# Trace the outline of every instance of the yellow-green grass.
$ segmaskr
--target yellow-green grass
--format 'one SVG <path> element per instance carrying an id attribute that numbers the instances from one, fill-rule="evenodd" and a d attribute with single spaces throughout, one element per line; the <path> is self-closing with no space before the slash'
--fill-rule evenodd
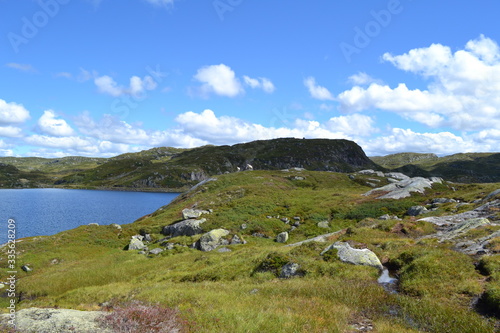
<path id="1" fill-rule="evenodd" d="M 347 175 L 327 172 L 305 172 L 257 171 L 224 175 L 180 196 L 169 205 L 119 230 L 111 226 L 84 226 L 47 237 L 35 237 L 18 242 L 18 291 L 22 296 L 18 307 L 56 307 L 89 310 L 99 309 L 103 302 L 119 304 L 137 300 L 176 308 L 202 332 L 350 332 L 356 323 L 370 319 L 377 332 L 494 332 L 493 323 L 475 312 L 471 307 L 472 300 L 486 291 L 495 304 L 500 304 L 496 297 L 498 282 L 497 262 L 492 259 L 484 259 L 484 274 L 488 276 L 487 280 L 475 270 L 473 259 L 450 249 L 451 244 L 439 243 L 434 239 L 418 239 L 435 231 L 431 224 L 406 217 L 402 220 L 381 221 L 376 219 L 381 205 L 375 199 L 362 196 L 369 188 L 358 181 L 351 181 Z M 124 250 L 132 235 L 147 231 L 156 240 L 160 239 L 162 227 L 182 219 L 181 210 L 194 205 L 201 209 L 214 209 L 202 226 L 208 230 L 223 227 L 241 235 L 248 244 L 227 246 L 232 252 L 201 252 L 181 245 L 155 256 L 147 256 Z M 335 240 L 349 241 L 356 246 L 371 248 L 400 278 L 400 294 L 389 294 L 377 282 L 378 270 L 370 267 L 350 265 L 331 258 L 324 258 L 318 254 Z M 427 196 L 417 196 L 397 202 L 387 201 L 386 209 L 392 213 L 414 203 L 424 203 L 435 197 L 466 196 L 461 186 L 454 184 L 455 192 L 445 186 L 428 191 Z M 274 242 L 274 236 L 281 231 L 290 230 L 290 243 L 344 228 L 348 229 L 326 243 L 311 243 L 291 248 Z M 270 258 L 298 263 L 305 276 L 286 280 L 276 277 L 279 269 L 264 271 L 262 263 Z M 278 219 L 284 217 L 301 216 L 300 226 L 295 230 Z M 489 193 L 491 185 L 470 187 L 468 197 L 477 197 L 483 192 Z M 197 237 L 180 237 L 168 241 L 188 245 Z M 6 257 L 0 260 L 2 281 L 8 273 Z M 330 221 L 330 229 L 318 228 L 316 223 L 323 220 Z M 19 266 L 27 263 L 34 271 L 26 273 Z M 252 237 L 252 232 L 261 232 L 271 238 Z M 0 308 L 6 309 L 8 298 L 0 298 Z M 353 212 L 361 218 L 339 218 Z M 295 175 L 305 177 L 303 181 L 292 180 Z M 150 250 L 160 244 L 149 244 Z"/>

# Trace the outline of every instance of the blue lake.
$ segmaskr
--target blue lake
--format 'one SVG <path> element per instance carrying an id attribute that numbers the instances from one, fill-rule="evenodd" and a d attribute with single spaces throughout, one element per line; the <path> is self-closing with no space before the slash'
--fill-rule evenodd
<path id="1" fill-rule="evenodd" d="M 81 190 L 57 189 L 1 189 L 0 194 L 0 244 L 7 242 L 7 235 L 8 219 L 16 220 L 16 238 L 44 235 L 51 235 L 66 230 L 91 223 L 97 223 L 104 225 L 115 223 L 120 224 L 130 223 L 143 216 L 151 213 L 170 202 L 180 194 L 178 193 L 163 193 Z"/>

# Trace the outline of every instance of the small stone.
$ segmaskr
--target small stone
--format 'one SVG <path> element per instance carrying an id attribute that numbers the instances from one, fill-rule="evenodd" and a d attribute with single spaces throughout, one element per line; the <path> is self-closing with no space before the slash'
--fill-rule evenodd
<path id="1" fill-rule="evenodd" d="M 142 236 L 140 236 L 141 238 L 140 240 L 138 237 L 132 236 L 132 238 L 130 241 L 128 248 L 128 250 L 142 250 L 146 247 L 142 241 Z"/>
<path id="2" fill-rule="evenodd" d="M 288 239 L 289 235 L 288 236 L 288 232 L 283 232 L 279 234 L 278 234 L 276 238 L 276 242 L 281 243 L 286 243 Z"/>
<path id="3" fill-rule="evenodd" d="M 245 223 L 241 225 L 240 228 L 242 230 L 243 230 L 247 229 L 248 225 L 247 227 L 247 223 L 246 225 Z"/>
<path id="4" fill-rule="evenodd" d="M 246 241 L 241 238 L 237 235 L 234 235 L 231 240 L 230 245 L 235 245 L 246 244 Z"/>
<path id="5" fill-rule="evenodd" d="M 224 247 L 217 249 L 217 252 L 224 253 L 233 251 L 231 249 Z"/>
<path id="6" fill-rule="evenodd" d="M 155 255 L 156 255 L 164 251 L 164 250 L 160 248 L 157 248 L 150 250 L 149 253 Z"/>
<path id="7" fill-rule="evenodd" d="M 292 218 L 296 221 L 301 221 L 301 217 L 297 216 L 296 216 Z"/>
<path id="8" fill-rule="evenodd" d="M 413 206 L 408 209 L 407 214 L 410 216 L 416 216 L 427 213 L 428 211 L 426 207 L 420 206 Z"/>
<path id="9" fill-rule="evenodd" d="M 320 221 L 322 222 L 318 222 L 317 225 L 320 228 L 329 228 L 329 222 L 327 221 Z"/>
<path id="10" fill-rule="evenodd" d="M 288 279 L 293 277 L 299 275 L 299 273 L 300 265 L 296 263 L 286 263 L 282 268 L 279 277 L 280 278 Z"/>
<path id="11" fill-rule="evenodd" d="M 26 265 L 22 265 L 21 268 L 23 271 L 28 272 L 32 271 L 32 269 Z"/>

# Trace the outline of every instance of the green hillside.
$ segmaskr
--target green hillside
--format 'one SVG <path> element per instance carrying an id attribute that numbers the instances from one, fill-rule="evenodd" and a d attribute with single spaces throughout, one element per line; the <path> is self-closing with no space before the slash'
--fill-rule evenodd
<path id="1" fill-rule="evenodd" d="M 256 170 L 261 169 L 272 170 L 297 167 L 313 170 L 348 172 L 369 168 L 374 169 L 380 168 L 370 160 L 356 143 L 347 140 L 307 139 L 284 138 L 286 139 L 264 140 L 230 146 L 205 146 L 192 149 L 180 149 L 168 147 L 155 148 L 137 153 L 129 153 L 106 159 L 100 159 L 77 157 L 69 157 L 58 159 L 24 158 L 4 158 L 4 163 L 26 171 L 33 170 L 45 176 L 46 183 L 41 183 L 36 178 L 30 182 L 31 186 L 56 186 L 74 188 L 105 188 L 168 191 L 182 191 L 211 176 L 245 169 L 249 164 Z"/>
<path id="2" fill-rule="evenodd" d="M 433 176 L 442 177 L 451 181 L 470 183 L 481 182 L 500 182 L 500 153 L 462 153 L 441 157 L 432 154 L 400 153 L 386 156 L 369 157 L 371 160 L 381 166 L 394 171 L 402 172 L 411 176 Z"/>
<path id="3" fill-rule="evenodd" d="M 169 205 L 133 223 L 120 226 L 84 226 L 52 236 L 28 238 L 16 244 L 19 300 L 18 309 L 32 307 L 55 307 L 85 310 L 112 309 L 127 305 L 132 300 L 178 309 L 187 332 L 357 332 L 362 325 L 372 327 L 373 332 L 495 332 L 496 319 L 479 313 L 500 310 L 500 237 L 491 240 L 488 256 L 470 256 L 453 250 L 458 241 L 474 240 L 499 231 L 499 225 L 486 225 L 472 230 L 451 241 L 439 241 L 434 237 L 436 226 L 407 215 L 408 208 L 417 205 L 430 205 L 434 198 L 450 198 L 456 201 L 440 205 L 423 216 L 437 216 L 468 211 L 480 205 L 479 200 L 494 190 L 500 188 L 500 184 L 458 184 L 436 183 L 424 193 L 397 200 L 381 200 L 362 195 L 371 189 L 370 183 L 388 184 L 386 178 L 369 175 L 290 169 L 235 172 L 219 175 L 181 195 Z M 202 233 L 221 228 L 229 232 L 229 239 L 245 240 L 246 244 L 223 245 L 224 251 L 203 252 L 190 246 L 202 240 L 202 235 L 167 237 L 163 233 L 164 227 L 183 220 L 182 212 L 186 207 L 206 211 Z M 374 252 L 399 280 L 396 293 L 387 291 L 377 280 L 380 273 L 375 267 L 353 265 L 340 261 L 335 249 L 319 255 L 329 245 L 337 241 L 346 242 L 359 249 L 366 248 Z M 127 249 L 133 235 L 148 235 L 148 250 L 161 249 L 159 254 Z M 331 234 L 324 243 L 312 242 L 296 246 L 286 246 L 323 234 Z M 299 269 L 294 277 L 282 278 L 285 265 L 298 265 Z M 8 275 L 7 256 L 2 255 L 0 282 Z M 276 237 L 283 232 L 290 233 L 286 244 L 275 242 Z M 6 309 L 8 298 L 0 298 L 1 308 Z M 498 223 L 500 214 L 497 210 L 490 218 Z M 28 265 L 33 271 L 23 272 L 20 265 Z M 385 213 L 393 217 L 384 220 L 378 218 Z M 480 300 L 483 308 L 475 307 Z"/>

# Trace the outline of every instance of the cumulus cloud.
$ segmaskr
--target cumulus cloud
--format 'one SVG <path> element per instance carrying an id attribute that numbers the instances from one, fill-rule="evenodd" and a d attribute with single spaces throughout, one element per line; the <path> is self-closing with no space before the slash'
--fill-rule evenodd
<path id="1" fill-rule="evenodd" d="M 363 141 L 360 143 L 368 156 L 384 155 L 401 152 L 434 153 L 441 155 L 447 155 L 459 152 L 466 152 L 481 151 L 481 146 L 474 144 L 473 140 L 458 136 L 450 132 L 428 133 L 418 133 L 409 129 L 393 128 L 389 134 L 371 140 Z"/>
<path id="2" fill-rule="evenodd" d="M 199 69 L 193 78 L 202 83 L 201 92 L 204 96 L 213 93 L 222 96 L 231 97 L 235 97 L 243 93 L 244 91 L 239 80 L 236 76 L 234 71 L 231 68 L 224 64 L 206 66 Z"/>
<path id="3" fill-rule="evenodd" d="M 47 135 L 40 135 L 37 134 L 26 137 L 25 140 L 28 144 L 36 146 L 43 147 L 62 149 L 67 149 L 88 152 L 93 152 L 98 153 L 98 151 L 95 147 L 94 142 L 85 138 L 81 138 L 76 136 L 66 137 L 55 137 Z"/>
<path id="4" fill-rule="evenodd" d="M 129 87 L 119 86 L 115 80 L 111 77 L 107 75 L 99 76 L 94 79 L 94 82 L 100 92 L 106 94 L 110 95 L 114 97 L 118 97 L 126 94 L 134 96 L 139 96 L 145 92 L 156 89 L 157 85 L 156 81 L 150 76 L 146 76 L 143 78 L 136 76 L 132 76 L 130 79 Z"/>
<path id="5" fill-rule="evenodd" d="M 64 119 L 57 119 L 54 110 L 46 110 L 42 116 L 39 119 L 37 124 L 42 133 L 43 133 L 55 136 L 71 136 L 75 134 L 74 130 L 68 124 Z"/>
<path id="6" fill-rule="evenodd" d="M 11 124 L 20 123 L 24 122 L 30 118 L 29 112 L 22 104 L 18 104 L 13 102 L 9 102 L 9 103 L 4 100 L 0 99 L 0 125 L 5 124 Z"/>
<path id="7" fill-rule="evenodd" d="M 99 121 L 95 121 L 88 112 L 85 112 L 77 117 L 74 122 L 78 129 L 81 133 L 96 139 L 118 143 L 131 144 L 135 143 L 140 144 L 149 142 L 149 136 L 147 132 L 140 128 L 136 128 L 115 116 L 105 114 Z"/>
<path id="8" fill-rule="evenodd" d="M 245 75 L 244 77 L 243 75 L 244 82 L 249 86 L 254 89 L 258 88 L 262 89 L 265 93 L 270 93 L 274 92 L 275 88 L 274 84 L 269 79 L 261 77 L 256 79 L 250 77 Z"/>
<path id="9" fill-rule="evenodd" d="M 429 80 L 428 86 L 424 89 L 410 89 L 403 83 L 398 84 L 395 88 L 379 83 L 372 83 L 366 88 L 356 85 L 351 89 L 338 94 L 337 99 L 340 103 L 340 109 L 345 112 L 359 112 L 376 109 L 396 113 L 407 119 L 413 120 L 431 127 L 449 127 L 454 130 L 465 131 L 475 131 L 493 128 L 500 128 L 500 49 L 496 42 L 481 35 L 478 39 L 469 41 L 462 50 L 452 52 L 449 47 L 439 44 L 433 44 L 429 47 L 414 49 L 402 55 L 383 54 L 382 60 L 392 63 L 396 68 L 419 75 Z"/>
<path id="10" fill-rule="evenodd" d="M 317 85 L 314 77 L 309 77 L 304 80 L 304 84 L 308 89 L 311 96 L 312 97 L 319 100 L 334 100 L 333 96 L 327 88 Z"/>
<path id="11" fill-rule="evenodd" d="M 22 129 L 18 127 L 10 126 L 0 126 L 0 137 L 12 137 L 12 138 L 16 137 L 20 137 L 22 132 Z"/>

